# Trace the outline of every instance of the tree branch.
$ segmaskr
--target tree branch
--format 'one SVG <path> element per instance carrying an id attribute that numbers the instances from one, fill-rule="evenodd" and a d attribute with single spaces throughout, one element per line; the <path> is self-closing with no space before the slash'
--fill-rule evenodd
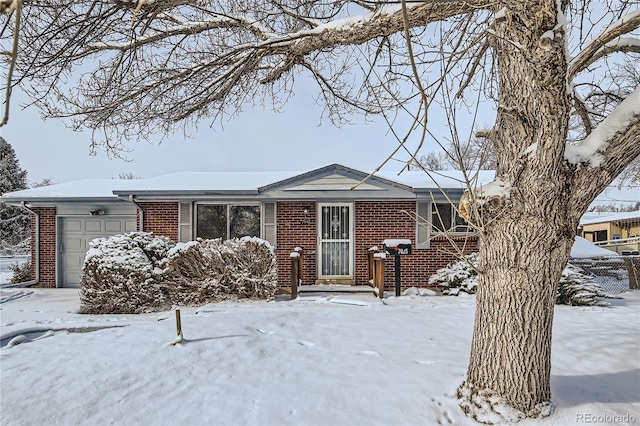
<path id="1" fill-rule="evenodd" d="M 607 117 L 603 120 L 581 144 L 568 146 L 565 155 L 571 165 L 577 165 L 570 191 L 572 200 L 570 205 L 583 212 L 593 200 L 615 177 L 619 175 L 632 160 L 640 155 L 640 85 Z"/>
<path id="2" fill-rule="evenodd" d="M 626 52 L 631 51 L 638 52 L 638 47 L 637 41 L 630 41 L 630 39 L 620 37 L 640 27 L 640 8 L 621 18 L 613 23 L 597 36 L 575 57 L 570 61 L 568 69 L 568 79 L 572 80 L 576 75 L 601 58 L 615 52 Z M 620 38 L 618 43 L 613 41 Z"/>

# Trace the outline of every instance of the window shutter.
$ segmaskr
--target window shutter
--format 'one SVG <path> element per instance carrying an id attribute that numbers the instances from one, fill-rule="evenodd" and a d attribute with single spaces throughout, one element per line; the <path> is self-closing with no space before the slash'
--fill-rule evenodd
<path id="1" fill-rule="evenodd" d="M 184 202 L 185 203 L 180 203 L 179 216 L 179 238 L 180 242 L 187 242 L 192 240 L 192 204 Z"/>
<path id="2" fill-rule="evenodd" d="M 430 240 L 430 228 L 429 217 L 430 203 L 426 201 L 417 201 L 416 204 L 416 211 L 417 215 L 416 222 L 416 244 L 417 248 L 430 248 L 429 238 Z"/>
<path id="3" fill-rule="evenodd" d="M 276 202 L 264 202 L 263 205 L 263 233 L 262 238 L 270 243 L 275 247 L 276 245 Z"/>

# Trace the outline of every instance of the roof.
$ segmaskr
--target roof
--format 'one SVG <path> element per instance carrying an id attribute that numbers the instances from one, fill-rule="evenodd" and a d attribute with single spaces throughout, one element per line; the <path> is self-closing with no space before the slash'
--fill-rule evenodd
<path id="1" fill-rule="evenodd" d="M 640 210 L 636 210 L 636 211 L 608 214 L 602 216 L 589 218 L 583 218 L 580 223 L 580 225 L 585 225 L 592 224 L 613 222 L 626 221 L 640 220 Z"/>
<path id="2" fill-rule="evenodd" d="M 401 173 L 379 172 L 371 177 L 368 173 L 337 164 L 334 164 L 306 172 L 262 171 L 179 172 L 146 179 L 125 180 L 117 179 L 90 179 L 64 183 L 3 194 L 1 200 L 7 203 L 77 201 L 95 199 L 115 199 L 133 196 L 156 197 L 185 196 L 255 196 L 270 191 L 282 195 L 293 192 L 309 195 L 333 193 L 340 191 L 344 194 L 355 194 L 350 192 L 354 187 L 360 194 L 367 193 L 369 197 L 377 189 L 380 193 L 387 189 L 387 196 L 402 194 L 415 197 L 415 193 L 436 192 L 440 189 L 461 191 L 466 188 L 461 171 L 448 171 L 434 172 L 428 175 L 420 171 L 406 171 Z M 490 182 L 494 175 L 494 171 L 481 171 L 475 180 L 477 185 Z"/>

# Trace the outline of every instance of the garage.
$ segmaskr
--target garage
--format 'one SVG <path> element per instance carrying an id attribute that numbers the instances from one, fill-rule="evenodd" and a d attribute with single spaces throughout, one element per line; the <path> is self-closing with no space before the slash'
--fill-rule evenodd
<path id="1" fill-rule="evenodd" d="M 60 217 L 58 224 L 60 238 L 58 248 L 59 264 L 58 287 L 79 288 L 83 262 L 85 255 L 89 248 L 89 242 L 95 238 L 106 237 L 126 232 L 137 231 L 136 215 L 125 216 Z"/>

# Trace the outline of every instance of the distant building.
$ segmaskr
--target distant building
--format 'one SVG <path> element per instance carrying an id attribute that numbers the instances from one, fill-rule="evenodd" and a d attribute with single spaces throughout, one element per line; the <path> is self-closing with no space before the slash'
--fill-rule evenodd
<path id="1" fill-rule="evenodd" d="M 615 251 L 619 254 L 637 254 L 640 247 L 640 210 L 637 211 L 618 213 L 589 218 L 584 218 L 580 223 L 579 235 L 599 246 Z"/>

